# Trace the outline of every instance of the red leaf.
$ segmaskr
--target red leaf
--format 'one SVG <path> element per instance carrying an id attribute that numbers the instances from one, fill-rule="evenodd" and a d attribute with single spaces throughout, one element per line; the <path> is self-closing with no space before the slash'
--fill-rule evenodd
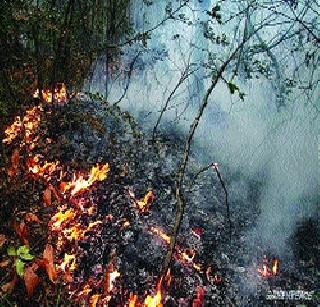
<path id="1" fill-rule="evenodd" d="M 52 189 L 48 188 L 44 191 L 43 196 L 43 200 L 46 206 L 50 206 L 52 201 L 51 200 L 51 190 Z"/>
<path id="2" fill-rule="evenodd" d="M 29 222 L 33 222 L 40 223 L 40 220 L 39 219 L 35 214 L 31 213 L 27 213 L 25 216 L 25 221 Z"/>
<path id="3" fill-rule="evenodd" d="M 38 286 L 39 282 L 39 278 L 35 271 L 37 267 L 31 266 L 32 267 L 27 267 L 24 272 L 24 280 L 27 292 L 29 297 L 31 297 L 36 287 Z"/>
<path id="4" fill-rule="evenodd" d="M 27 238 L 28 234 L 28 230 L 27 225 L 23 222 L 19 223 L 15 221 L 14 222 L 14 229 L 16 233 L 19 237 L 23 243 L 23 244 L 28 245 L 29 245 Z"/>
<path id="5" fill-rule="evenodd" d="M 57 276 L 54 264 L 54 251 L 52 245 L 47 244 L 45 249 L 43 253 L 43 259 L 46 260 L 45 266 L 46 264 L 46 269 L 49 279 L 54 283 L 57 277 Z"/>

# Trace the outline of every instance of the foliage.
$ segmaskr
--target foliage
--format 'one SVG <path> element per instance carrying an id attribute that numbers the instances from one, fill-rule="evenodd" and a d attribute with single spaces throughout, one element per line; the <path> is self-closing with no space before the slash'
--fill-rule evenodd
<path id="1" fill-rule="evenodd" d="M 21 277 L 25 274 L 24 273 L 25 261 L 29 261 L 33 260 L 34 256 L 29 253 L 29 247 L 26 245 L 22 245 L 16 249 L 12 246 L 9 246 L 7 250 L 8 257 L 9 256 L 14 256 L 15 258 L 15 266 L 17 274 Z"/>

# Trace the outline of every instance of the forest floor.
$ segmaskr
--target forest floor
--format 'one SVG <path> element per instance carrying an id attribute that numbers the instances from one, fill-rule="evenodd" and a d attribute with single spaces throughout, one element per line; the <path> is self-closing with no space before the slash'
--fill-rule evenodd
<path id="1" fill-rule="evenodd" d="M 255 246 L 256 252 L 252 253 L 253 242 L 244 234 L 253 227 L 259 214 L 258 202 L 260 183 L 250 182 L 251 189 L 246 202 L 231 202 L 232 237 L 229 239 L 223 188 L 212 169 L 193 180 L 194 173 L 202 167 L 191 154 L 185 181 L 193 183 L 185 187 L 187 204 L 170 270 L 161 276 L 161 269 L 170 241 L 171 231 L 175 221 L 175 174 L 184 145 L 179 135 L 159 136 L 153 141 L 143 134 L 130 114 L 107 104 L 98 97 L 81 96 L 72 98 L 68 104 L 30 107 L 3 135 L 0 193 L 0 240 L 1 306 L 108 306 L 237 306 L 283 306 L 284 299 L 270 300 L 270 290 L 296 290 L 315 291 L 310 300 L 302 296 L 284 301 L 289 304 L 319 304 L 320 262 L 318 255 L 320 250 L 319 227 L 312 219 L 304 221 L 290 240 L 294 258 L 280 259 L 262 246 Z M 230 173 L 223 175 L 228 183 L 228 177 L 237 175 Z"/>

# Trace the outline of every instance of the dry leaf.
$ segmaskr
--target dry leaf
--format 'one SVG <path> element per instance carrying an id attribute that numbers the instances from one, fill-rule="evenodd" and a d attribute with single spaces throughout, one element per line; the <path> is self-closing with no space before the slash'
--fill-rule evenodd
<path id="1" fill-rule="evenodd" d="M 26 268 L 24 272 L 24 280 L 27 292 L 29 297 L 31 297 L 36 287 L 38 286 L 39 282 L 39 278 L 35 271 L 37 268 L 37 266 L 33 266 L 33 265 L 31 266 Z"/>
<path id="2" fill-rule="evenodd" d="M 6 241 L 6 236 L 2 234 L 0 234 L 0 247 L 2 247 L 2 246 Z"/>
<path id="3" fill-rule="evenodd" d="M 0 268 L 4 268 L 8 266 L 10 263 L 11 262 L 10 259 L 6 259 L 0 262 Z"/>
<path id="4" fill-rule="evenodd" d="M 27 225 L 23 222 L 19 223 L 15 221 L 14 222 L 14 229 L 16 233 L 19 237 L 23 243 L 25 245 L 29 245 L 29 243 L 27 239 L 28 234 L 28 230 Z"/>
<path id="5" fill-rule="evenodd" d="M 40 221 L 38 217 L 33 213 L 27 213 L 25 216 L 25 221 L 29 222 L 33 222 L 40 223 Z"/>
<path id="6" fill-rule="evenodd" d="M 52 189 L 48 188 L 44 191 L 43 195 L 43 199 L 44 203 L 46 206 L 50 206 L 52 202 L 51 199 L 51 190 Z"/>
<path id="7" fill-rule="evenodd" d="M 47 244 L 45 249 L 43 253 L 43 259 L 47 260 L 46 261 L 45 266 L 46 264 L 46 269 L 49 279 L 54 283 L 57 277 L 57 276 L 54 264 L 54 251 L 52 245 L 48 244 Z"/>
<path id="8" fill-rule="evenodd" d="M 1 291 L 5 293 L 9 293 L 14 289 L 17 279 L 17 278 L 15 275 L 14 278 L 9 282 L 1 286 Z"/>

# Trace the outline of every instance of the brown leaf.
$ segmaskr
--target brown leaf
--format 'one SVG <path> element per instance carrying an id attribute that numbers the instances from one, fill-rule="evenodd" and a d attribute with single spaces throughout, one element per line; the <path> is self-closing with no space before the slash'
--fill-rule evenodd
<path id="1" fill-rule="evenodd" d="M 54 264 L 54 251 L 52 245 L 48 244 L 47 244 L 45 249 L 43 253 L 43 259 L 47 260 L 46 261 L 46 269 L 49 279 L 54 283 L 57 277 L 57 276 Z"/>
<path id="2" fill-rule="evenodd" d="M 17 278 L 15 275 L 14 278 L 12 280 L 5 284 L 1 286 L 1 291 L 5 293 L 9 293 L 14 289 L 17 279 Z"/>
<path id="3" fill-rule="evenodd" d="M 6 236 L 2 234 L 0 234 L 0 247 L 2 247 L 2 246 L 6 241 Z"/>
<path id="4" fill-rule="evenodd" d="M 11 262 L 10 259 L 6 259 L 0 262 L 0 268 L 4 268 L 8 266 L 10 263 Z"/>
<path id="5" fill-rule="evenodd" d="M 14 221 L 14 229 L 16 233 L 25 245 L 29 245 L 29 243 L 27 239 L 28 234 L 28 230 L 27 226 L 23 221 L 20 223 L 16 221 Z"/>
<path id="6" fill-rule="evenodd" d="M 25 216 L 25 221 L 29 222 L 33 222 L 40 223 L 40 221 L 38 217 L 33 213 L 27 213 Z"/>
<path id="7" fill-rule="evenodd" d="M 50 206 L 52 201 L 51 198 L 51 190 L 52 189 L 48 188 L 44 191 L 43 195 L 43 199 L 44 203 L 46 206 Z"/>
<path id="8" fill-rule="evenodd" d="M 17 149 L 14 149 L 14 150 L 11 157 L 11 162 L 13 167 L 16 168 L 17 168 L 19 163 L 20 157 L 19 149 L 15 148 Z"/>
<path id="9" fill-rule="evenodd" d="M 39 282 L 39 278 L 35 271 L 37 267 L 38 266 L 29 266 L 31 267 L 27 267 L 24 272 L 24 280 L 27 292 L 29 297 L 31 297 L 36 287 L 38 286 Z"/>

